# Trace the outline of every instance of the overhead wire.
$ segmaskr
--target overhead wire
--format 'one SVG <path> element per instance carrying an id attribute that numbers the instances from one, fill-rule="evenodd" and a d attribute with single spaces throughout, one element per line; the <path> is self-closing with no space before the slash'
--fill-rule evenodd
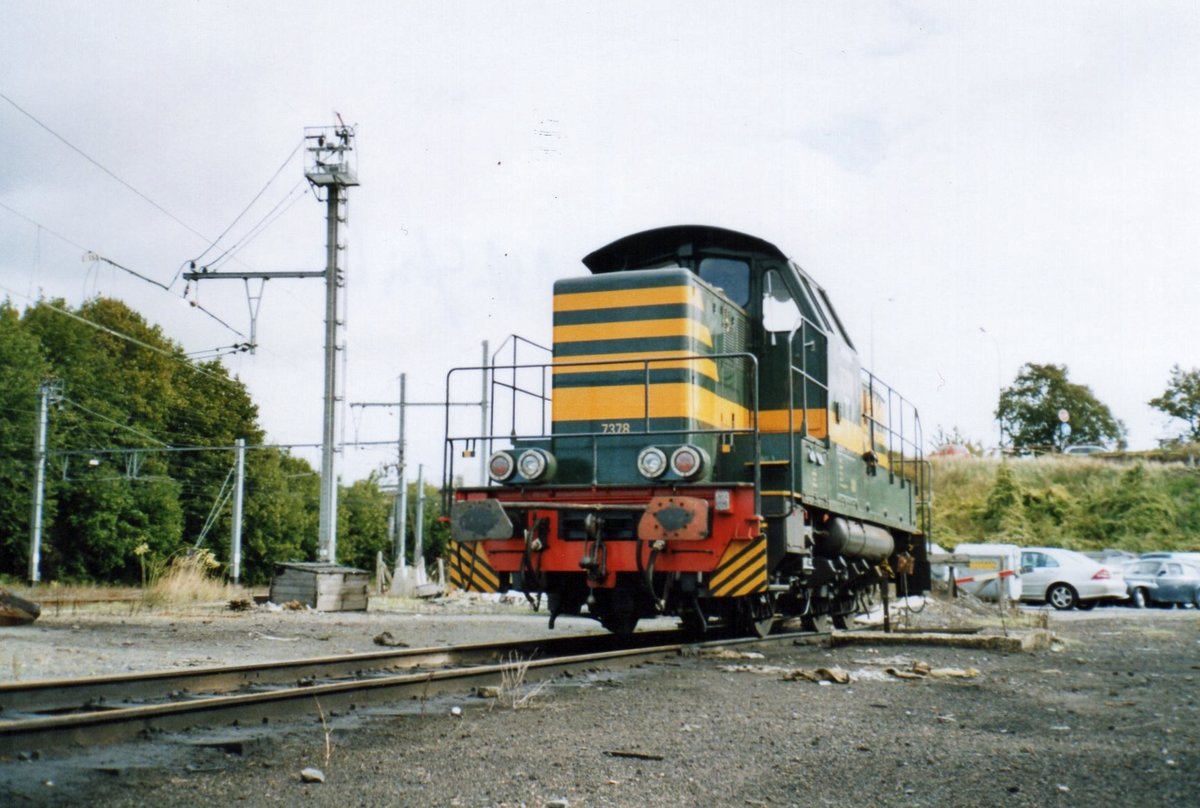
<path id="1" fill-rule="evenodd" d="M 225 384 L 237 385 L 237 381 L 205 369 L 169 351 L 149 344 L 143 341 L 88 319 L 43 300 L 38 303 L 51 310 L 116 337 L 153 352 L 161 354 L 190 368 L 194 371 L 218 380 Z M 14 295 L 29 299 L 26 295 L 1 284 L 0 289 Z"/>
<path id="2" fill-rule="evenodd" d="M 190 263 L 195 264 L 200 262 L 204 255 L 213 250 L 216 246 L 233 228 L 267 190 L 297 153 L 303 144 L 303 139 L 301 139 L 275 172 L 259 191 L 217 238 L 211 242 L 205 250 L 194 258 L 190 259 Z M 178 279 L 179 271 L 174 279 Z"/>
<path id="3" fill-rule="evenodd" d="M 63 235 L 1 201 L 0 206 L 14 215 L 26 221 L 67 244 L 83 251 L 87 259 L 105 263 L 166 291 L 171 292 L 170 287 L 139 272 L 103 256 L 91 249 Z M 226 328 L 239 336 L 246 337 L 243 333 L 234 328 L 212 312 L 195 301 L 187 300 L 190 306 L 199 310 Z M 32 298 L 31 294 L 24 297 Z"/>
<path id="4" fill-rule="evenodd" d="M 170 445 L 147 433 L 122 423 L 114 419 L 93 410 L 71 399 L 64 395 L 60 395 L 59 399 L 64 402 L 69 404 L 86 413 L 153 442 L 165 447 Z"/>
<path id="5" fill-rule="evenodd" d="M 265 231 L 302 198 L 310 192 L 306 185 L 302 193 L 280 210 L 280 208 L 305 182 L 302 180 L 297 182 L 279 202 L 270 210 L 238 241 L 205 266 L 210 269 L 215 269 L 233 258 Z"/>
<path id="6" fill-rule="evenodd" d="M 41 128 L 113 179 L 185 229 L 207 242 L 209 246 L 201 255 L 206 254 L 226 235 L 265 192 L 300 149 L 304 141 L 300 140 L 272 176 L 258 193 L 217 239 L 211 239 L 190 225 L 77 146 L 19 104 L 5 93 L 0 92 L 0 97 Z M 190 262 L 185 261 L 177 271 L 170 284 L 165 285 L 113 262 L 108 262 L 115 267 L 131 273 L 142 279 L 168 290 L 176 283 L 185 266 Z M 189 301 L 194 307 L 198 308 L 231 330 L 236 330 L 197 303 Z M 240 336 L 246 336 L 237 331 Z"/>
<path id="7" fill-rule="evenodd" d="M 188 224 L 144 193 L 117 175 L 97 160 L 69 141 L 63 136 L 21 106 L 6 94 L 0 91 L 0 97 L 44 130 L 116 181 L 178 224 L 205 241 L 209 240 L 206 236 Z"/>

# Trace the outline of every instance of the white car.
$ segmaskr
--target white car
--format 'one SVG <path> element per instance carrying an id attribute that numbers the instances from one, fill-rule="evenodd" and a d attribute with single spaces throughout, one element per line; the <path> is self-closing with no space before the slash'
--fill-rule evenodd
<path id="1" fill-rule="evenodd" d="M 1026 602 L 1047 603 L 1059 610 L 1075 608 L 1090 609 L 1103 600 L 1125 600 L 1128 595 L 1122 573 L 1074 551 L 1057 548 L 1031 547 L 1022 549 L 1020 573 L 1021 583 L 1021 600 Z"/>

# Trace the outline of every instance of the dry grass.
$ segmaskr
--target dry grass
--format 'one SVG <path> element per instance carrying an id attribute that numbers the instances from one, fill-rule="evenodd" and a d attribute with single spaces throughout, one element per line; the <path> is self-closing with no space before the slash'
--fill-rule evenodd
<path id="1" fill-rule="evenodd" d="M 152 607 L 189 605 L 232 599 L 237 593 L 235 588 L 225 583 L 217 577 L 220 565 L 212 554 L 204 549 L 173 557 L 163 569 L 152 575 L 150 584 L 143 597 L 145 605 Z"/>
<path id="2" fill-rule="evenodd" d="M 532 700 L 542 692 L 548 683 L 548 679 L 541 680 L 529 686 L 525 683 L 531 659 L 523 659 L 518 655 L 514 653 L 504 665 L 501 672 L 501 680 L 500 693 L 496 702 L 514 709 L 519 709 L 531 706 Z"/>
<path id="3" fill-rule="evenodd" d="M 314 696 L 324 736 L 324 762 L 323 766 L 325 770 L 328 770 L 331 758 L 332 750 L 331 731 L 326 720 L 325 715 L 318 699 Z"/>

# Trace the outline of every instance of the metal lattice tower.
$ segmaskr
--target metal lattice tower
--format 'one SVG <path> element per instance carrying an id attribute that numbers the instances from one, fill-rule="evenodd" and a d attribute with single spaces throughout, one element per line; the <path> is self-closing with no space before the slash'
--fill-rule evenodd
<path id="1" fill-rule="evenodd" d="M 323 424 L 318 554 L 319 561 L 336 561 L 336 390 L 336 359 L 339 322 L 337 318 L 338 290 L 344 282 L 337 257 L 344 248 L 339 243 L 339 226 L 347 221 L 344 211 L 345 189 L 359 184 L 353 162 L 354 129 L 344 124 L 338 115 L 338 126 L 305 128 L 306 163 L 305 174 L 319 198 L 327 203 L 326 230 L 326 268 L 321 271 L 292 270 L 267 272 L 251 271 L 215 272 L 202 267 L 183 274 L 188 282 L 220 278 L 248 280 L 257 279 L 323 277 L 326 282 Z M 251 302 L 251 318 L 256 317 L 257 305 Z"/>
<path id="2" fill-rule="evenodd" d="M 338 290 L 343 282 L 339 264 L 339 225 L 346 222 L 341 210 L 346 188 L 359 185 L 352 161 L 354 130 L 339 122 L 339 126 L 330 127 L 312 127 L 305 130 L 307 156 L 305 174 L 319 197 L 323 191 L 327 205 L 326 288 L 323 423 L 318 552 L 318 560 L 332 562 L 336 561 L 336 490 L 336 365 L 338 329 Z"/>

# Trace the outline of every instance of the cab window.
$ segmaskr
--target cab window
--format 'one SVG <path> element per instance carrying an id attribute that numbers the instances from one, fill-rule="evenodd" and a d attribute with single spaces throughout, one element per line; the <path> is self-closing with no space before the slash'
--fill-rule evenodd
<path id="1" fill-rule="evenodd" d="M 764 330 L 771 333 L 790 332 L 799 322 L 799 315 L 796 305 L 778 272 L 771 270 L 763 274 L 762 299 L 762 318 Z"/>
<path id="2" fill-rule="evenodd" d="M 852 348 L 854 347 L 853 343 L 850 338 L 824 290 L 818 286 L 817 290 L 823 303 L 825 308 L 844 341 Z"/>
<path id="3" fill-rule="evenodd" d="M 734 259 L 714 257 L 706 257 L 700 261 L 698 272 L 702 280 L 717 288 L 721 289 L 730 300 L 743 308 L 748 304 L 750 296 L 750 268 L 747 262 Z"/>
<path id="4" fill-rule="evenodd" d="M 821 309 L 816 297 L 813 292 L 807 278 L 802 275 L 800 277 L 803 293 L 802 298 L 804 305 L 802 306 L 805 310 L 805 316 L 819 325 L 826 331 L 830 330 L 829 322 L 824 313 Z"/>

